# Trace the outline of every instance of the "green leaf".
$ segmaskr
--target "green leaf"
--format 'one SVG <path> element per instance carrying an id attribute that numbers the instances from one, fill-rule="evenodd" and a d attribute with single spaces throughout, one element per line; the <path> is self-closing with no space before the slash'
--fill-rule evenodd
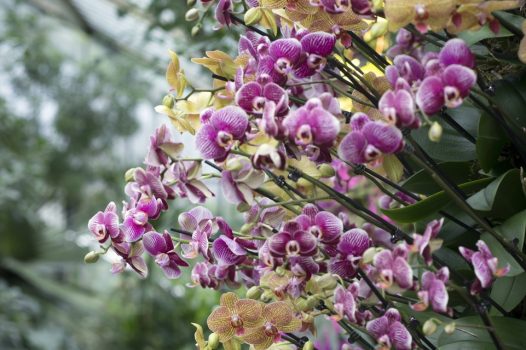
<path id="1" fill-rule="evenodd" d="M 501 128 L 494 118 L 491 117 L 486 114 L 483 114 L 480 119 L 476 147 L 478 159 L 483 170 L 487 172 L 496 164 L 503 147 L 507 142 L 505 135 Z"/>
<path id="2" fill-rule="evenodd" d="M 496 34 L 490 29 L 488 23 L 481 28 L 477 30 L 470 30 L 464 31 L 458 34 L 458 37 L 462 39 L 470 46 L 482 40 L 493 38 L 509 37 L 514 35 L 506 29 L 501 27 L 498 33 Z"/>
<path id="3" fill-rule="evenodd" d="M 448 204 L 451 200 L 449 196 L 444 191 L 440 191 L 414 204 L 402 208 L 390 209 L 382 209 L 382 212 L 393 220 L 403 223 L 413 223 L 429 216 L 438 211 Z M 486 186 L 492 179 L 490 178 L 484 178 L 459 185 L 459 188 L 468 193 L 475 191 Z"/>
<path id="4" fill-rule="evenodd" d="M 439 338 L 438 345 L 440 350 L 448 350 L 489 349 L 494 350 L 495 346 L 487 330 L 483 328 L 468 327 L 474 325 L 478 327 L 483 326 L 479 316 L 470 316 L 454 320 L 457 326 L 455 331 L 451 334 L 442 333 Z M 495 327 L 497 333 L 503 344 L 506 349 L 522 350 L 526 348 L 526 337 L 523 336 L 526 329 L 526 321 L 511 318 L 499 317 L 491 317 L 492 321 Z"/>
<path id="5" fill-rule="evenodd" d="M 495 302 L 503 307 L 508 312 L 514 309 L 526 296 L 526 273 L 522 273 L 513 277 L 506 277 L 498 278 L 493 284 L 491 293 L 491 297 Z"/>
<path id="6" fill-rule="evenodd" d="M 430 195 L 435 193 L 441 191 L 441 188 L 430 175 L 428 171 L 422 169 L 407 179 L 402 186 L 406 189 L 412 192 L 426 195 Z M 475 179 L 472 178 L 472 163 L 468 162 L 444 162 L 437 165 L 455 184 L 468 182 Z"/>
<path id="7" fill-rule="evenodd" d="M 484 189 L 471 196 L 467 201 L 473 209 L 483 212 L 487 212 L 487 215 L 502 218 L 506 218 L 526 208 L 526 198 L 522 190 L 522 186 L 518 169 L 513 169 L 508 171 L 495 180 Z"/>
<path id="8" fill-rule="evenodd" d="M 467 140 L 454 129 L 443 121 L 441 121 L 443 132 L 440 142 L 433 142 L 428 139 L 429 126 L 422 127 L 412 133 L 413 137 L 417 142 L 431 157 L 441 161 L 463 162 L 475 159 L 477 157 L 475 145 Z M 459 124 L 471 134 L 476 137 L 478 129 L 478 125 L 480 117 L 480 111 L 475 108 L 467 106 L 462 106 L 455 109 L 448 109 L 448 113 Z"/>
<path id="9" fill-rule="evenodd" d="M 388 155 L 384 157 L 383 166 L 384 170 L 385 170 L 388 177 L 390 179 L 396 182 L 399 182 L 403 175 L 404 169 L 403 165 L 402 164 L 395 155 Z"/>
<path id="10" fill-rule="evenodd" d="M 522 250 L 526 233 L 526 209 L 510 218 L 500 226 L 494 229 L 505 238 L 510 241 L 517 239 L 517 247 Z M 512 277 L 520 274 L 524 271 L 520 265 L 515 260 L 494 237 L 487 233 L 484 233 L 481 237 L 488 245 L 493 254 L 499 259 L 499 267 L 505 266 L 508 263 L 511 267 L 507 277 Z"/>

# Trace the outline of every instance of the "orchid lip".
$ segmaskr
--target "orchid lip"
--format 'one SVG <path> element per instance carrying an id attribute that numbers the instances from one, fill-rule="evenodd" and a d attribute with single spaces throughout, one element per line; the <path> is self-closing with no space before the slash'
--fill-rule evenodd
<path id="1" fill-rule="evenodd" d="M 168 254 L 164 253 L 160 253 L 162 254 L 158 254 L 155 258 L 155 261 L 159 266 L 164 267 L 169 265 L 170 260 Z"/>
<path id="2" fill-rule="evenodd" d="M 263 112 L 266 100 L 262 97 L 255 97 L 253 101 L 254 111 L 257 112 Z"/>
<path id="3" fill-rule="evenodd" d="M 240 317 L 236 314 L 235 314 L 231 316 L 230 322 L 232 326 L 232 327 L 237 328 L 242 328 L 243 326 L 243 322 Z"/>
<path id="4" fill-rule="evenodd" d="M 296 138 L 298 142 L 304 145 L 312 143 L 313 139 L 312 131 L 309 125 L 303 125 L 298 129 L 297 133 Z"/>
<path id="5" fill-rule="evenodd" d="M 286 74 L 290 71 L 291 65 L 290 61 L 288 59 L 281 57 L 283 58 L 280 58 L 275 62 L 274 67 L 276 70 L 277 71 L 282 74 Z"/>
<path id="6" fill-rule="evenodd" d="M 146 224 L 148 220 L 148 215 L 145 213 L 141 211 L 139 211 L 133 215 L 133 222 L 138 225 L 140 225 L 142 226 Z"/>
<path id="7" fill-rule="evenodd" d="M 307 63 L 309 67 L 316 70 L 318 69 L 326 63 L 326 59 L 325 58 L 315 54 L 310 54 L 308 58 Z"/>
<path id="8" fill-rule="evenodd" d="M 275 337 L 279 334 L 279 332 L 277 328 L 272 324 L 269 322 L 268 321 L 265 325 L 264 330 L 266 336 L 274 338 Z"/>
<path id="9" fill-rule="evenodd" d="M 300 249 L 299 245 L 297 241 L 292 240 L 292 241 L 287 242 L 285 249 L 287 253 L 287 255 L 291 256 L 295 256 L 299 254 L 300 250 Z"/>
<path id="10" fill-rule="evenodd" d="M 445 105 L 450 108 L 454 108 L 459 106 L 462 102 L 462 98 L 460 97 L 460 93 L 458 89 L 454 87 L 450 86 L 446 86 L 444 89 L 444 93 Z"/>
<path id="11" fill-rule="evenodd" d="M 369 161 L 373 160 L 377 158 L 382 154 L 377 148 L 372 145 L 368 145 L 366 148 L 365 153 L 366 159 Z"/>
<path id="12" fill-rule="evenodd" d="M 225 147 L 225 148 L 230 146 L 233 142 L 234 138 L 233 137 L 231 134 L 224 131 L 219 131 L 217 135 L 217 141 L 220 146 Z"/>

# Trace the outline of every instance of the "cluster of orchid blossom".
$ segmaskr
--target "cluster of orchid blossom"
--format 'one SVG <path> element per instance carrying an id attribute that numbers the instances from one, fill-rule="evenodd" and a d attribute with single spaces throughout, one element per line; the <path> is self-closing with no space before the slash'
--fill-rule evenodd
<path id="1" fill-rule="evenodd" d="M 354 96 L 337 87 L 334 76 L 324 74 L 335 49 L 347 48 L 349 44 L 345 24 L 336 22 L 327 32 L 287 26 L 283 17 L 282 38 L 275 39 L 249 30 L 239 40 L 237 59 L 211 51 L 200 61 L 224 82 L 211 92 L 207 105 L 199 113 L 199 121 L 193 124 L 174 112 L 187 83 L 177 61 L 171 68 L 176 76 L 169 76 L 170 85 L 177 86 L 176 96 L 165 103 L 164 109 L 178 128 L 196 132 L 195 140 L 201 159 L 181 158 L 182 144 L 173 140 L 166 126 L 160 127 L 152 137 L 144 168 L 134 168 L 127 173 L 126 200 L 120 217 L 114 202 L 91 219 L 88 228 L 102 246 L 107 243 L 122 258 L 111 270 L 121 273 L 127 265 L 145 278 L 148 271 L 143 257 L 146 250 L 169 279 L 180 277 L 182 268 L 191 268 L 192 285 L 215 289 L 247 287 L 247 299 L 239 299 L 232 293 L 223 294 L 220 307 L 214 310 L 208 319 L 208 326 L 224 345 L 243 342 L 262 350 L 285 340 L 307 349 L 313 344 L 290 333 L 315 333 L 314 317 L 329 316 L 347 330 L 358 329 L 367 332 L 383 348 L 412 349 L 424 335 L 408 325 L 407 315 L 397 311 L 396 302 L 405 303 L 414 313 L 430 309 L 445 316 L 453 316 L 453 310 L 448 306 L 450 281 L 449 268 L 436 263 L 432 253 L 442 245 L 438 235 L 444 220 L 430 220 L 422 234 L 415 233 L 398 243 L 381 223 L 394 224 L 389 218 L 379 215 L 379 210 L 416 202 L 415 197 L 402 191 L 382 197 L 378 206 L 370 205 L 365 220 L 335 197 L 332 189 L 345 197 L 362 178 L 353 174 L 356 163 L 378 169 L 384 156 L 403 151 L 405 143 L 402 129 L 417 129 L 422 123 L 416 108 L 428 115 L 461 105 L 475 83 L 474 57 L 467 45 L 460 39 L 447 40 L 439 52 L 426 52 L 419 37 L 402 28 L 390 52 L 393 62 L 378 79 L 389 82 L 391 89 L 385 89 L 368 113 L 360 109 L 361 101 L 357 101 L 353 115 L 342 110 L 343 101 Z M 224 198 L 244 213 L 244 225 L 237 230 L 203 206 L 197 206 L 179 215 L 179 227 L 168 231 L 154 227 L 154 223 L 175 198 L 186 198 L 193 204 L 203 204 L 214 195 L 205 183 L 211 177 L 219 177 Z M 358 10 L 358 23 L 372 14 L 369 1 L 254 0 L 245 2 L 252 9 L 284 8 L 289 16 L 324 13 L 332 19 Z M 461 246 L 460 253 L 473 267 L 476 278 L 470 290 L 474 296 L 490 287 L 495 278 L 506 275 L 510 266 L 502 267 L 483 241 L 478 241 L 478 252 Z M 232 26 L 233 1 L 219 0 L 215 15 L 221 25 Z M 435 25 L 425 17 L 432 5 L 425 1 L 423 7 L 414 6 L 419 30 Z M 341 76 L 353 66 L 341 55 Z M 203 163 L 209 164 L 216 173 L 211 176 L 201 173 Z M 297 179 L 290 164 L 309 177 Z M 200 349 L 214 349 L 210 342 L 199 345 Z M 364 72 L 355 79 L 366 81 Z"/>

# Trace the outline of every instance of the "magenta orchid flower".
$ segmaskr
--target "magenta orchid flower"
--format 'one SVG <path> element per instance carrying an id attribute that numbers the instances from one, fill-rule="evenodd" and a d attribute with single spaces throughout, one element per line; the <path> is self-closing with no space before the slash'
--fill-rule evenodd
<path id="1" fill-rule="evenodd" d="M 235 141 L 243 139 L 248 126 L 248 117 L 244 111 L 240 108 L 235 106 L 228 106 L 219 110 L 205 112 L 211 116 L 206 115 L 205 118 L 201 117 L 201 119 L 204 124 L 196 135 L 196 145 L 202 156 L 206 159 L 224 159 L 229 152 Z"/>
<path id="2" fill-rule="evenodd" d="M 193 203 L 204 203 L 206 199 L 215 196 L 199 177 L 201 176 L 201 161 L 180 161 L 178 162 L 174 162 L 167 172 L 164 178 L 167 184 L 173 184 L 174 191 L 181 197 L 186 198 Z"/>
<path id="3" fill-rule="evenodd" d="M 321 32 L 316 32 L 314 33 L 310 33 L 302 37 L 300 41 L 303 50 L 305 54 L 305 59 L 295 70 L 295 76 L 298 78 L 303 78 L 311 76 L 320 71 L 324 68 L 327 62 L 326 57 L 332 53 L 336 42 L 336 37 L 332 34 Z"/>
<path id="4" fill-rule="evenodd" d="M 184 147 L 182 143 L 173 142 L 170 132 L 164 123 L 162 126 L 156 129 L 155 134 L 150 137 L 150 146 L 145 160 L 145 164 L 152 166 L 156 166 L 167 165 L 169 158 L 173 158 L 177 157 Z"/>
<path id="5" fill-rule="evenodd" d="M 369 248 L 371 243 L 367 232 L 361 229 L 355 228 L 344 233 L 341 237 L 337 247 L 338 254 L 329 261 L 329 270 L 333 273 L 337 274 L 343 278 L 353 278 L 356 274 L 358 265 L 364 252 Z"/>
<path id="6" fill-rule="evenodd" d="M 320 211 L 314 204 L 306 204 L 302 211 L 302 214 L 296 217 L 295 221 L 301 225 L 302 229 L 311 233 L 316 237 L 320 243 L 327 244 L 336 244 L 339 240 L 340 237 L 343 232 L 343 223 L 337 216 L 327 211 Z"/>
<path id="7" fill-rule="evenodd" d="M 95 214 L 88 222 L 88 228 L 89 230 L 101 244 L 107 241 L 110 236 L 112 240 L 117 239 L 120 235 L 119 222 L 119 218 L 117 214 L 116 206 L 114 202 L 110 202 L 107 206 L 104 212 L 100 211 Z"/>
<path id="8" fill-rule="evenodd" d="M 435 273 L 430 271 L 423 272 L 421 280 L 421 288 L 418 295 L 420 302 L 411 306 L 415 311 L 423 311 L 427 309 L 430 304 L 432 308 L 435 312 L 445 313 L 448 311 L 447 307 L 449 296 L 446 288 L 446 284 L 449 279 L 449 270 L 447 267 L 443 267 Z"/>
<path id="9" fill-rule="evenodd" d="M 264 110 L 266 103 L 270 101 L 274 102 L 275 106 L 275 113 L 282 116 L 288 112 L 288 95 L 285 90 L 278 85 L 270 81 L 270 77 L 266 74 L 261 74 L 256 81 L 250 82 L 243 85 L 236 93 L 236 103 L 248 113 L 253 113 L 262 114 Z"/>
<path id="10" fill-rule="evenodd" d="M 430 245 L 431 241 L 436 238 L 443 224 L 444 220 L 443 218 L 439 220 L 434 220 L 428 223 L 424 232 L 423 235 L 413 234 L 413 243 L 410 247 L 410 251 L 418 253 L 424 258 L 424 260 L 428 266 L 432 264 L 432 249 Z"/>
<path id="11" fill-rule="evenodd" d="M 126 212 L 122 227 L 126 241 L 130 242 L 134 242 L 140 239 L 145 232 L 150 228 L 149 220 L 158 218 L 163 207 L 162 200 L 152 197 L 143 196 L 136 204 L 135 208 L 130 209 Z"/>
<path id="12" fill-rule="evenodd" d="M 181 244 L 181 248 L 183 252 L 183 257 L 191 259 L 196 258 L 200 254 L 206 259 L 210 259 L 208 243 L 211 236 L 218 228 L 213 215 L 208 209 L 201 206 L 197 206 L 186 212 L 179 215 L 178 220 L 180 227 L 184 230 L 191 233 L 191 235 L 181 234 L 181 238 L 191 241 L 187 244 Z"/>
<path id="13" fill-rule="evenodd" d="M 408 249 L 403 245 L 397 245 L 392 251 L 387 249 L 383 250 L 375 255 L 373 261 L 373 266 L 377 269 L 378 277 L 377 285 L 383 289 L 389 289 L 395 282 L 401 289 L 410 289 L 413 285 L 413 272 L 411 267 L 408 263 Z"/>
<path id="14" fill-rule="evenodd" d="M 300 59 L 302 52 L 302 48 L 301 43 L 296 39 L 288 38 L 284 38 L 273 41 L 268 48 L 268 54 L 259 60 L 258 69 L 259 74 L 263 73 L 267 74 L 272 78 L 273 82 L 279 85 L 285 84 L 288 78 L 288 76 L 293 70 L 296 63 Z"/>
<path id="15" fill-rule="evenodd" d="M 363 325 L 374 316 L 372 314 L 369 310 L 359 311 L 357 299 L 360 295 L 360 282 L 352 282 L 346 289 L 342 286 L 337 287 L 334 293 L 334 308 L 339 318 L 346 317 L 351 322 L 355 324 Z"/>
<path id="16" fill-rule="evenodd" d="M 270 251 L 273 256 L 280 257 L 309 256 L 315 255 L 317 251 L 317 240 L 315 236 L 308 232 L 304 231 L 298 223 L 294 222 L 287 222 L 282 230 L 278 233 L 270 237 L 268 246 Z"/>
<path id="17" fill-rule="evenodd" d="M 478 251 L 474 251 L 464 247 L 459 247 L 459 250 L 462 256 L 473 265 L 474 270 L 477 280 L 471 285 L 471 294 L 477 294 L 483 289 L 490 287 L 495 277 L 502 277 L 508 274 L 511 266 L 508 264 L 504 267 L 498 268 L 499 263 L 498 258 L 493 255 L 484 241 L 479 240 L 476 244 Z"/>
<path id="18" fill-rule="evenodd" d="M 411 335 L 405 326 L 401 322 L 401 317 L 399 311 L 393 308 L 389 308 L 382 317 L 369 321 L 366 326 L 367 331 L 373 335 L 379 343 L 385 346 L 385 348 L 389 349 L 393 348 L 397 350 L 411 350 L 412 339 Z"/>
<path id="19" fill-rule="evenodd" d="M 136 272 L 138 273 L 141 278 L 146 278 L 148 274 L 148 268 L 142 256 L 144 252 L 144 247 L 142 241 L 138 241 L 133 243 L 123 242 L 119 243 L 113 242 L 112 246 L 115 252 L 121 257 L 120 261 L 112 264 L 111 272 L 114 274 L 122 273 L 125 269 L 127 265 Z"/>
<path id="20" fill-rule="evenodd" d="M 401 129 L 405 127 L 414 129 L 420 127 L 420 119 L 417 117 L 416 112 L 415 103 L 412 94 L 408 91 L 404 89 L 388 90 L 379 100 L 379 110 L 389 122 L 394 124 Z"/>
<path id="21" fill-rule="evenodd" d="M 235 157 L 227 160 L 225 168 L 230 170 L 224 170 L 221 174 L 221 179 L 220 183 L 225 197 L 228 201 L 234 204 L 246 203 L 247 204 L 252 205 L 254 201 L 254 194 L 253 190 L 261 186 L 265 180 L 265 173 L 252 167 L 251 161 L 247 158 L 241 157 Z"/>
<path id="22" fill-rule="evenodd" d="M 166 230 L 162 235 L 154 231 L 151 231 L 144 234 L 143 239 L 144 249 L 155 258 L 155 262 L 159 265 L 168 279 L 173 279 L 178 278 L 181 274 L 180 266 L 185 267 L 190 266 L 184 260 L 180 258 L 178 254 L 175 252 L 173 243 L 170 235 Z"/>

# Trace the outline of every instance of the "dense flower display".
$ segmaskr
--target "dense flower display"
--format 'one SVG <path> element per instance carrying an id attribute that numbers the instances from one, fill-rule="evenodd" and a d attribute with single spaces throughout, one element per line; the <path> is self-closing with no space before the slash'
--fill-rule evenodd
<path id="1" fill-rule="evenodd" d="M 506 125 L 511 109 L 497 103 L 485 87 L 489 74 L 484 66 L 495 67 L 500 53 L 484 55 L 494 47 L 477 43 L 462 31 L 489 29 L 490 37 L 503 25 L 513 35 L 513 23 L 507 20 L 519 6 L 517 1 L 393 0 L 379 1 L 357 0 L 202 0 L 198 5 L 203 19 L 207 11 L 215 11 L 216 29 L 244 27 L 233 56 L 219 51 L 208 51 L 205 57 L 192 60 L 212 73 L 214 89 L 196 88 L 185 76 L 176 53 L 172 52 L 166 76 L 172 89 L 155 110 L 168 116 L 178 131 L 193 133 L 198 157 L 185 158 L 182 142 L 163 125 L 152 135 L 143 166 L 127 171 L 126 199 L 120 212 L 113 201 L 88 222 L 89 231 L 102 247 L 97 256 L 113 250 L 120 258 L 111 269 L 117 274 L 129 267 L 145 278 L 148 272 L 144 258 L 149 254 L 168 279 L 178 278 L 184 269 L 190 270 L 193 287 L 247 291 L 244 300 L 232 292 L 223 293 L 219 306 L 210 313 L 207 323 L 212 335 L 206 343 L 201 332 L 195 333 L 200 350 L 217 348 L 216 336 L 226 349 L 237 349 L 242 342 L 260 350 L 279 344 L 285 349 L 434 349 L 448 345 L 448 335 L 467 337 L 469 327 L 488 334 L 488 348 L 504 349 L 499 330 L 501 319 L 522 322 L 510 312 L 521 302 L 498 294 L 499 289 L 523 281 L 526 259 L 523 249 L 526 217 L 524 176 L 516 169 L 524 165 L 524 140 Z M 217 195 L 244 214 L 239 228 L 203 206 Z M 179 215 L 177 227 L 159 227 L 158 217 L 169 215 L 173 200 L 184 201 L 197 205 Z M 327 345 L 316 337 L 317 318 L 333 324 L 339 343 Z M 496 193 L 503 184 L 514 187 L 513 205 L 503 204 Z M 500 127 L 509 139 L 501 141 L 491 129 Z M 222 193 L 212 193 L 210 182 L 217 178 Z M 491 147 L 502 147 L 509 147 L 488 160 Z"/>

